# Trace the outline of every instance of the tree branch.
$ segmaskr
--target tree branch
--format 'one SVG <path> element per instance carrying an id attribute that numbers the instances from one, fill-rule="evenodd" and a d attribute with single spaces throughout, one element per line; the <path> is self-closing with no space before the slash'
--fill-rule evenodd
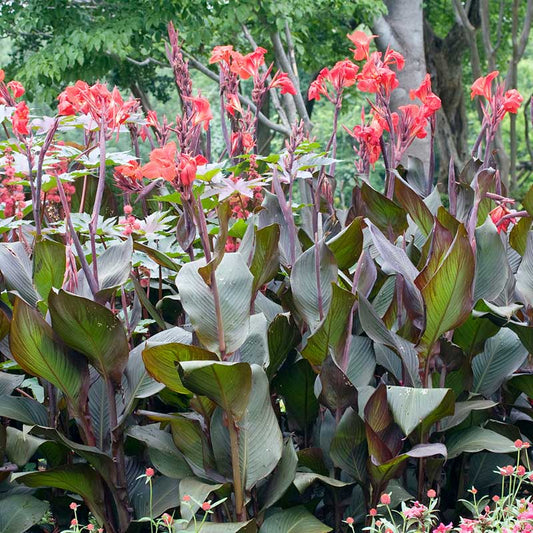
<path id="1" fill-rule="evenodd" d="M 274 53 L 278 62 L 282 69 L 286 71 L 296 90 L 294 97 L 295 102 L 298 113 L 303 120 L 307 131 L 311 131 L 312 125 L 301 93 L 299 81 L 292 69 L 290 63 L 283 46 L 279 32 L 271 33 L 271 40 L 273 45 Z"/>

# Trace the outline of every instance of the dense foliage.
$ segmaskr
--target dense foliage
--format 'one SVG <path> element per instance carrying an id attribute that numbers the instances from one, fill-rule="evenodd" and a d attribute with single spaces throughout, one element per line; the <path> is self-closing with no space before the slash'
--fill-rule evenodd
<path id="1" fill-rule="evenodd" d="M 357 524 L 376 527 L 372 510 L 416 497 L 422 506 L 440 496 L 440 513 L 451 520 L 467 512 L 458 501 L 472 485 L 490 496 L 502 483 L 496 466 L 529 467 L 528 447 L 517 454 L 516 441 L 533 439 L 531 404 L 533 378 L 527 358 L 533 347 L 533 188 L 520 208 L 506 194 L 493 160 L 493 141 L 503 119 L 518 110 L 523 99 L 516 90 L 505 91 L 494 72 L 475 81 L 471 96 L 480 99 L 485 118 L 470 161 L 457 177 L 451 167 L 446 198 L 434 187 L 433 169 L 410 157 L 402 167 L 406 150 L 416 138 L 433 137 L 440 100 L 432 91 L 429 75 L 411 95 L 413 103 L 393 112 L 389 102 L 405 59 L 393 50 L 370 53 L 371 37 L 358 30 L 348 35 L 354 56 L 321 71 L 309 89 L 308 99 L 326 99 L 334 108 L 333 131 L 324 152 L 308 139 L 304 123 L 294 124 L 281 154 L 257 155 L 257 115 L 238 97 L 241 86 L 250 88 L 250 99 L 260 111 L 269 91 L 294 94 L 291 77 L 266 65 L 264 48 L 243 55 L 228 45 L 214 48 L 209 62 L 219 68 L 223 153 L 212 154 L 210 102 L 194 90 L 175 29 L 170 25 L 167 52 L 180 96 L 180 113 L 173 119 L 140 112 L 137 100 L 124 100 L 118 90 L 78 81 L 59 94 L 57 116 L 31 119 L 21 83 L 0 78 L 0 119 L 8 139 L 0 144 L 0 196 L 1 218 L 0 383 L 0 530 L 11 533 L 60 529 L 86 522 L 109 533 L 162 530 L 220 532 L 342 531 Z M 370 97 L 359 124 L 345 129 L 354 140 L 356 184 L 348 211 L 334 205 L 337 133 L 340 111 L 347 93 L 357 90 Z M 380 157 L 386 169 L 384 192 L 370 186 L 368 173 Z M 113 149 L 118 136 L 130 136 L 131 154 Z M 139 158 L 143 142 L 151 148 L 148 160 Z"/>

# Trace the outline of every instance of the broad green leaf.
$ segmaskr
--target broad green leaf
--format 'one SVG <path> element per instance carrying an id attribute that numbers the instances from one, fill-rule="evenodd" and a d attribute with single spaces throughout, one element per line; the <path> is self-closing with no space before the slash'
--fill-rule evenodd
<path id="1" fill-rule="evenodd" d="M 250 327 L 248 336 L 245 341 L 241 346 L 238 352 L 240 361 L 259 365 L 266 369 L 269 365 L 268 330 L 268 321 L 263 313 L 257 313 L 250 316 Z"/>
<path id="2" fill-rule="evenodd" d="M 191 476 L 192 472 L 189 466 L 175 445 L 172 436 L 169 432 L 159 429 L 159 424 L 151 424 L 142 426 L 132 426 L 128 428 L 126 434 L 130 437 L 140 441 L 146 445 L 151 464 L 160 472 L 167 477 L 175 479 L 181 479 Z"/>
<path id="3" fill-rule="evenodd" d="M 82 496 L 99 523 L 106 524 L 104 513 L 105 506 L 104 501 L 105 496 L 101 478 L 89 465 L 79 464 L 66 465 L 44 471 L 16 474 L 12 476 L 17 482 L 33 488 L 48 487 L 53 487 L 62 489 Z"/>
<path id="4" fill-rule="evenodd" d="M 15 242 L 13 243 L 0 243 L 0 271 L 4 279 L 7 289 L 17 294 L 29 304 L 35 307 L 41 298 L 35 289 L 32 283 L 32 264 L 22 242 Z"/>
<path id="5" fill-rule="evenodd" d="M 360 483 L 365 483 L 367 479 L 367 469 L 366 465 L 368 456 L 368 452 L 365 429 L 365 423 L 353 409 L 349 408 L 345 412 L 338 425 L 331 443 L 330 452 L 331 458 L 335 466 L 340 468 L 354 478 Z"/>
<path id="6" fill-rule="evenodd" d="M 252 519 L 246 522 L 238 523 L 233 522 L 219 523 L 204 523 L 201 530 L 204 533 L 257 533 L 257 528 L 256 521 Z M 188 528 L 182 533 L 197 533 L 198 529 L 194 528 Z"/>
<path id="7" fill-rule="evenodd" d="M 364 331 L 374 342 L 382 344 L 394 351 L 400 358 L 405 372 L 405 376 L 408 381 L 406 384 L 413 386 L 419 385 L 420 380 L 418 372 L 419 364 L 418 358 L 414 347 L 411 343 L 389 330 L 385 325 L 367 299 L 360 294 L 358 298 L 359 302 L 359 318 Z"/>
<path id="8" fill-rule="evenodd" d="M 446 431 L 460 424 L 474 411 L 491 409 L 499 404 L 488 400 L 469 400 L 471 401 L 457 402 L 455 404 L 455 411 L 453 415 L 442 419 L 439 427 L 439 431 Z"/>
<path id="9" fill-rule="evenodd" d="M 176 363 L 184 361 L 209 361 L 218 360 L 216 354 L 199 347 L 186 344 L 182 344 L 173 342 L 166 344 L 159 344 L 145 348 L 142 353 L 142 357 L 147 371 L 155 380 L 162 383 L 170 389 L 180 394 L 189 394 L 190 392 L 183 384 L 176 367 Z"/>
<path id="10" fill-rule="evenodd" d="M 152 396 L 161 390 L 165 386 L 152 378 L 147 372 L 143 358 L 143 349 L 156 345 L 175 342 L 185 344 L 192 344 L 192 334 L 189 332 L 179 327 L 174 327 L 160 332 L 150 337 L 147 342 L 143 342 L 131 350 L 125 370 L 125 375 L 127 380 L 126 401 L 125 413 L 128 414 L 134 406 L 137 398 L 144 398 Z"/>
<path id="11" fill-rule="evenodd" d="M 120 384 L 123 372 L 126 365 L 129 353 L 129 348 L 123 324 L 117 316 L 109 309 L 91 300 L 74 295 L 61 290 L 58 294 L 52 293 L 49 298 L 49 306 L 54 330 L 67 345 L 84 354 L 95 368 L 106 380 L 111 379 L 115 384 Z"/>
<path id="12" fill-rule="evenodd" d="M 248 490 L 252 489 L 259 481 L 267 477 L 275 468 L 282 456 L 283 440 L 278 421 L 272 406 L 268 379 L 263 369 L 257 365 L 251 365 L 252 373 L 252 388 L 245 414 L 238 422 L 239 461 L 243 486 Z M 211 421 L 211 440 L 218 466 L 231 464 L 231 450 L 228 430 L 221 411 L 216 410 Z"/>
<path id="13" fill-rule="evenodd" d="M 294 303 L 298 311 L 313 332 L 317 329 L 322 321 L 327 315 L 332 297 L 332 285 L 337 279 L 338 272 L 334 256 L 324 242 L 320 241 L 318 245 L 314 245 L 308 249 L 296 260 L 291 272 L 291 286 Z"/>
<path id="14" fill-rule="evenodd" d="M 425 236 L 429 235 L 433 229 L 434 219 L 431 212 L 417 192 L 407 183 L 396 174 L 395 179 L 394 194 L 398 202 L 413 219 L 419 228 L 421 229 Z"/>
<path id="15" fill-rule="evenodd" d="M 232 353 L 239 348 L 246 339 L 249 327 L 250 308 L 252 295 L 253 277 L 240 253 L 227 253 L 216 269 L 215 276 L 218 291 L 225 349 L 225 353 Z M 220 353 L 217 320 L 213 293 L 211 288 L 206 284 L 198 270 L 206 265 L 204 260 L 198 260 L 184 265 L 176 277 L 176 282 L 181 298 L 182 304 L 202 344 L 210 351 Z"/>
<path id="16" fill-rule="evenodd" d="M 381 486 L 397 475 L 403 467 L 403 463 L 410 458 L 425 458 L 440 455 L 447 458 L 447 448 L 442 444 L 436 443 L 434 444 L 420 444 L 414 447 L 406 453 L 397 456 L 386 462 L 378 465 L 369 461 L 369 471 L 374 482 L 377 486 Z"/>
<path id="17" fill-rule="evenodd" d="M 179 484 L 178 480 L 165 477 L 158 477 L 152 480 L 151 495 L 150 494 L 150 487 L 145 483 L 141 483 L 137 485 L 137 490 L 130 495 L 135 511 L 135 515 L 138 519 L 143 517 L 150 516 L 158 517 L 171 509 L 178 507 L 180 503 L 178 490 Z"/>
<path id="18" fill-rule="evenodd" d="M 363 221 L 362 217 L 356 217 L 349 225 L 327 242 L 327 245 L 333 254 L 340 270 L 345 270 L 351 268 L 357 261 L 363 249 L 363 233 L 362 231 Z"/>
<path id="19" fill-rule="evenodd" d="M 13 390 L 21 385 L 25 379 L 24 374 L 12 374 L 2 371 L 0 374 L 0 395 L 5 396 L 9 396 L 13 391 Z"/>
<path id="20" fill-rule="evenodd" d="M 357 391 L 346 375 L 335 361 L 331 355 L 327 356 L 322 365 L 319 376 L 319 381 L 315 387 L 315 395 L 319 394 L 318 398 L 320 403 L 329 409 L 333 414 L 337 412 L 342 413 L 349 406 L 357 408 Z"/>
<path id="21" fill-rule="evenodd" d="M 98 257 L 98 279 L 100 292 L 116 288 L 126 283 L 130 277 L 133 248 L 132 239 L 128 238 L 124 242 L 110 246 Z"/>
<path id="22" fill-rule="evenodd" d="M 473 359 L 472 368 L 474 376 L 474 380 L 472 392 L 479 393 L 486 397 L 490 396 L 496 392 L 505 380 L 515 372 L 526 360 L 528 352 L 516 334 L 505 327 L 499 331 L 496 335 L 488 339 L 485 344 L 484 351 Z"/>
<path id="23" fill-rule="evenodd" d="M 423 161 L 416 157 L 408 155 L 407 158 L 407 163 L 406 182 L 419 194 L 423 196 L 427 193 L 427 179 Z"/>
<path id="24" fill-rule="evenodd" d="M 476 229 L 475 233 L 476 241 L 476 260 L 474 294 L 474 302 L 483 299 L 491 301 L 501 293 L 507 282 L 508 271 L 503 266 L 507 261 L 507 255 L 501 238 L 495 226 L 489 216 L 485 223 Z"/>
<path id="25" fill-rule="evenodd" d="M 204 477 L 208 477 L 207 472 L 215 471 L 215 462 L 211 448 L 200 422 L 198 419 L 192 419 L 178 414 L 172 417 L 171 422 L 173 440 L 177 448 L 183 455 L 195 473 Z"/>
<path id="26" fill-rule="evenodd" d="M 192 498 L 188 505 L 182 503 L 180 508 L 182 517 L 187 520 L 192 520 L 193 516 L 199 509 L 199 505 L 195 503 L 195 500 L 200 503 L 207 500 L 210 494 L 222 488 L 223 484 L 208 484 L 195 477 L 188 477 L 181 480 L 179 486 L 179 491 L 180 499 L 183 503 L 183 498 L 186 494 Z"/>
<path id="27" fill-rule="evenodd" d="M 401 234 L 407 229 L 408 225 L 406 213 L 404 209 L 365 183 L 362 184 L 361 191 L 361 195 L 365 211 L 365 215 L 387 236 L 395 237 Z"/>
<path id="28" fill-rule="evenodd" d="M 26 431 L 22 431 L 11 426 L 6 427 L 6 442 L 5 453 L 9 461 L 22 468 L 26 465 L 37 451 L 45 442 L 45 440 L 31 435 L 28 435 Z"/>
<path id="29" fill-rule="evenodd" d="M 434 423 L 446 416 L 451 416 L 454 412 L 454 405 L 455 399 L 451 389 L 427 389 L 391 386 L 387 388 L 387 399 L 395 421 L 400 427 L 407 437 L 419 426 L 421 435 L 426 435 Z"/>
<path id="30" fill-rule="evenodd" d="M 533 230 L 528 233 L 526 249 L 516 275 L 516 291 L 521 297 L 523 303 L 530 307 L 533 306 Z"/>
<path id="31" fill-rule="evenodd" d="M 202 361 L 178 362 L 178 368 L 183 384 L 192 392 L 209 398 L 237 420 L 242 418 L 247 408 L 252 386 L 252 369 L 248 363 L 237 363 Z"/>
<path id="32" fill-rule="evenodd" d="M 144 253 L 159 265 L 161 266 L 177 272 L 181 266 L 176 263 L 164 253 L 154 248 L 148 246 L 137 241 L 133 241 L 133 248 Z"/>
<path id="33" fill-rule="evenodd" d="M 264 284 L 273 279 L 277 272 L 279 267 L 279 251 L 280 227 L 277 223 L 258 229 L 254 228 L 255 234 L 253 254 L 249 268 L 254 278 L 253 288 L 253 292 L 257 291 Z"/>
<path id="34" fill-rule="evenodd" d="M 448 458 L 452 459 L 463 453 L 476 453 L 482 450 L 487 450 L 494 453 L 512 453 L 517 451 L 513 441 L 491 430 L 479 427 L 473 427 L 468 429 L 449 434 L 446 439 L 446 443 L 448 451 Z"/>
<path id="35" fill-rule="evenodd" d="M 310 513 L 304 506 L 300 507 L 295 507 L 275 513 L 267 518 L 260 529 L 260 533 L 326 533 L 333 530 L 321 522 Z"/>
<path id="36" fill-rule="evenodd" d="M 498 332 L 500 328 L 490 320 L 482 317 L 476 318 L 471 315 L 461 326 L 454 331 L 453 341 L 462 348 L 468 358 L 470 358 L 482 351 L 486 340 Z"/>
<path id="37" fill-rule="evenodd" d="M 77 408 L 78 402 L 83 402 L 83 398 L 86 393 L 84 385 L 87 379 L 88 372 L 86 361 L 80 356 L 67 351 L 64 346 L 56 342 L 53 330 L 44 320 L 38 311 L 32 308 L 18 297 L 15 302 L 10 334 L 10 349 L 17 363 L 29 374 L 45 379 L 60 389 L 69 399 L 73 408 Z"/>
<path id="38" fill-rule="evenodd" d="M 531 218 L 532 216 L 533 218 L 533 185 L 531 185 L 528 191 L 525 195 L 522 203 L 524 207 L 528 212 Z"/>
<path id="39" fill-rule="evenodd" d="M 509 243 L 522 257 L 526 251 L 527 241 L 528 235 L 531 228 L 532 220 L 530 217 L 523 217 L 518 219 L 517 223 L 515 223 L 512 229 L 509 234 Z"/>
<path id="40" fill-rule="evenodd" d="M 422 290 L 422 294 L 426 307 L 426 326 L 420 344 L 426 354 L 430 352 L 433 345 L 442 334 L 457 327 L 468 318 L 472 308 L 472 289 L 475 264 L 472 249 L 464 226 L 460 226 L 453 243 L 438 269 Z"/>
<path id="41" fill-rule="evenodd" d="M 0 396 L 0 417 L 3 417 L 15 420 L 27 425 L 40 425 L 44 426 L 48 424 L 48 414 L 46 408 L 41 404 L 35 400 L 27 397 L 7 396 Z"/>
<path id="42" fill-rule="evenodd" d="M 25 533 L 34 525 L 41 521 L 49 507 L 48 503 L 40 500 L 28 494 L 15 494 L 0 500 L 0 530 L 3 533 Z"/>
<path id="43" fill-rule="evenodd" d="M 376 361 L 376 357 L 371 339 L 367 337 L 352 335 L 350 341 L 348 356 L 347 367 L 345 371 L 346 375 L 355 387 L 361 387 L 369 384 L 375 373 Z M 341 367 L 340 357 L 337 354 L 337 361 Z M 394 358 L 398 359 L 395 353 Z"/>
<path id="44" fill-rule="evenodd" d="M 49 293 L 52 288 L 61 288 L 64 278 L 66 266 L 66 250 L 64 245 L 50 240 L 39 240 L 35 243 L 33 259 L 33 282 L 43 300 L 47 300 Z"/>
<path id="45" fill-rule="evenodd" d="M 268 327 L 268 346 L 270 362 L 267 372 L 270 378 L 274 375 L 285 360 L 292 349 L 294 349 L 300 341 L 300 333 L 288 314 L 277 314 Z"/>
<path id="46" fill-rule="evenodd" d="M 348 321 L 356 298 L 354 294 L 341 288 L 336 284 L 332 284 L 332 290 L 331 301 L 327 315 L 315 332 L 307 339 L 307 343 L 301 353 L 312 365 L 316 366 L 321 365 L 327 356 L 330 348 L 335 348 L 340 344 L 344 344 L 343 341 L 346 337 Z"/>
<path id="47" fill-rule="evenodd" d="M 291 436 L 284 443 L 281 459 L 272 474 L 267 484 L 261 488 L 258 496 L 262 510 L 272 507 L 284 494 L 294 480 L 298 463 L 298 459 Z"/>
<path id="48" fill-rule="evenodd" d="M 315 483 L 319 482 L 331 488 L 343 488 L 353 484 L 353 482 L 349 482 L 338 480 L 334 478 L 314 473 L 301 472 L 297 472 L 293 484 L 301 495 L 311 486 Z"/>
<path id="49" fill-rule="evenodd" d="M 294 420 L 301 430 L 305 432 L 311 425 L 315 423 L 319 407 L 318 402 L 314 393 L 314 385 L 316 376 L 307 360 L 301 359 L 291 365 L 285 365 L 278 374 L 273 382 L 274 388 L 283 399 L 289 418 Z"/>
<path id="50" fill-rule="evenodd" d="M 49 427 L 33 426 L 30 430 L 30 435 L 51 441 L 57 442 L 71 452 L 75 453 L 80 457 L 84 459 L 99 472 L 103 479 L 105 479 L 108 483 L 112 483 L 112 473 L 114 469 L 112 457 L 94 446 L 89 446 L 77 443 L 69 439 L 57 430 Z"/>

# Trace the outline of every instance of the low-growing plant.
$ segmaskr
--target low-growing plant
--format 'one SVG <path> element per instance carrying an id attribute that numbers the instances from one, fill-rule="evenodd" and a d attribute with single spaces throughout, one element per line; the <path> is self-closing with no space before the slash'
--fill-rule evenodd
<path id="1" fill-rule="evenodd" d="M 533 376 L 527 359 L 533 345 L 533 187 L 520 204 L 508 196 L 492 157 L 494 133 L 507 113 L 517 113 L 522 98 L 515 90 L 505 92 L 495 72 L 474 82 L 471 95 L 481 97 L 485 120 L 468 165 L 456 172 L 452 161 L 445 203 L 435 183 L 433 167 L 405 155 L 413 140 L 433 133 L 440 100 L 432 91 L 429 77 L 410 95 L 415 103 L 392 110 L 391 99 L 404 58 L 393 50 L 370 53 L 372 37 L 358 31 L 349 35 L 355 58 L 321 70 L 308 95 L 312 99 L 327 98 L 334 106 L 333 132 L 323 152 L 302 124 L 295 124 L 280 153 L 258 154 L 257 127 L 261 109 L 272 91 L 294 92 L 291 76 L 265 64 L 266 49 L 241 54 L 228 45 L 214 48 L 210 63 L 219 68 L 222 150 L 214 154 L 211 131 L 213 113 L 207 99 L 195 92 L 176 32 L 170 24 L 168 52 L 182 107 L 174 121 L 141 112 L 135 100 L 124 101 L 118 90 L 78 81 L 60 94 L 57 116 L 31 120 L 21 84 L 0 80 L 0 117 L 8 138 L 1 142 L 0 307 L 0 418 L 0 521 L 24 511 L 24 520 L 11 521 L 10 532 L 21 533 L 39 522 L 50 506 L 57 528 L 68 526 L 64 493 L 82 498 L 95 526 L 109 533 L 164 530 L 218 532 L 339 531 L 360 523 L 390 490 L 424 500 L 429 489 L 440 493 L 440 513 L 454 514 L 468 487 L 475 485 L 489 492 L 501 480 L 491 473 L 505 454 L 514 454 L 516 440 L 533 438 L 531 399 Z M 370 98 L 360 124 L 348 129 L 356 145 L 351 208 L 343 212 L 335 204 L 336 138 L 345 94 L 356 87 Z M 381 159 L 384 165 L 383 192 L 370 185 L 370 170 Z M 129 134 L 133 153 L 111 149 L 112 141 Z M 151 148 L 148 162 L 141 159 L 142 142 Z"/>

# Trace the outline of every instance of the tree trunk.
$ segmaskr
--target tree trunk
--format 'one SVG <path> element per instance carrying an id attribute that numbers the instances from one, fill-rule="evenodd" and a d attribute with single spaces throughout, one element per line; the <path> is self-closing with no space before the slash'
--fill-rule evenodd
<path id="1" fill-rule="evenodd" d="M 378 35 L 377 42 L 379 49 L 384 50 L 389 46 L 406 57 L 405 68 L 398 72 L 399 87 L 392 94 L 391 104 L 393 109 L 411 102 L 409 96 L 409 91 L 418 87 L 423 80 L 427 71 L 424 46 L 423 17 L 423 11 L 422 0 L 385 0 L 388 10 L 388 14 L 378 19 L 374 24 L 374 31 Z M 410 155 L 418 158 L 423 162 L 426 172 L 429 168 L 430 140 L 429 135 L 424 139 L 416 139 L 404 156 Z"/>
<path id="2" fill-rule="evenodd" d="M 453 26 L 444 39 L 436 36 L 427 19 L 424 23 L 426 63 L 432 79 L 432 86 L 435 93 L 441 98 L 442 107 L 437 116 L 437 123 L 436 140 L 438 155 L 438 171 L 439 181 L 444 181 L 447 177 L 449 162 L 452 158 L 457 169 L 461 169 L 467 160 L 467 122 L 462 75 L 462 60 L 464 52 L 468 49 L 467 40 L 462 28 L 458 23 Z"/>

